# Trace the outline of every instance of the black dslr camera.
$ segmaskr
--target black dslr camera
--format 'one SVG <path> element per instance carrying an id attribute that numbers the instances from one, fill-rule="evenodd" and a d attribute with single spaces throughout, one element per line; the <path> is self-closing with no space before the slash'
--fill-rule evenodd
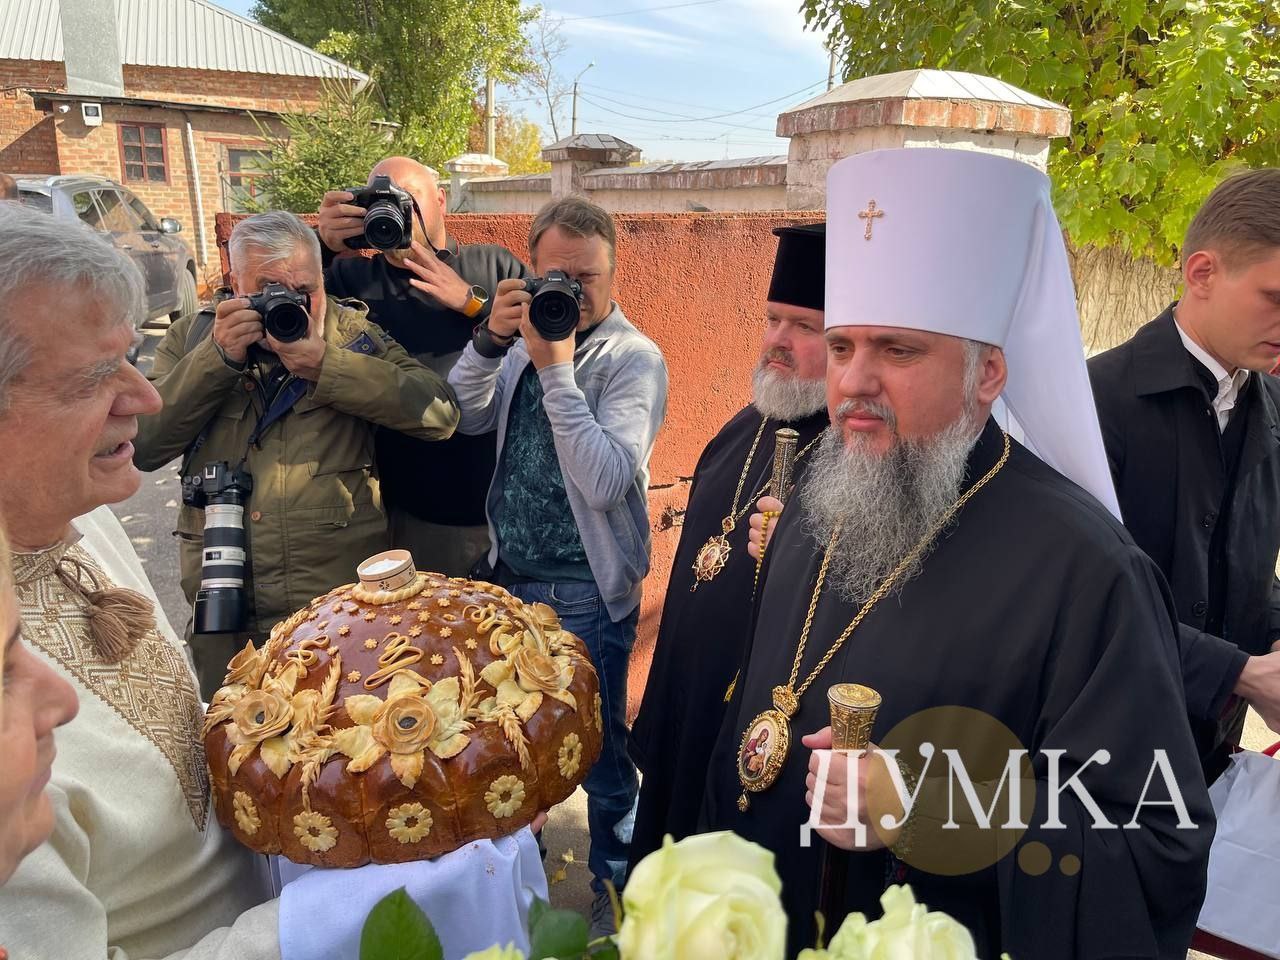
<path id="1" fill-rule="evenodd" d="M 374 176 L 370 185 L 348 188 L 354 198 L 349 202 L 366 209 L 364 234 L 346 239 L 344 244 L 351 249 L 376 249 L 384 251 L 408 248 L 411 244 L 414 201 L 410 194 L 393 184 L 389 176 Z"/>
<path id="2" fill-rule="evenodd" d="M 529 306 L 529 320 L 545 340 L 552 341 L 564 340 L 574 334 L 579 322 L 582 299 L 582 286 L 578 281 L 572 280 L 561 270 L 550 270 L 543 278 L 530 278 L 525 280 L 523 288 L 534 296 Z"/>
<path id="3" fill-rule="evenodd" d="M 262 315 L 265 332 L 283 344 L 305 339 L 309 328 L 310 295 L 296 292 L 280 283 L 267 283 L 260 292 L 248 297 L 249 309 Z"/>
<path id="4" fill-rule="evenodd" d="M 201 584 L 195 599 L 193 633 L 198 634 L 236 633 L 243 631 L 247 622 L 248 602 L 245 591 L 244 570 L 247 557 L 247 542 L 243 522 L 244 506 L 252 491 L 253 481 L 250 473 L 243 469 L 232 470 L 227 461 L 207 463 L 199 473 L 182 478 L 182 499 L 184 505 L 205 511 Z"/>

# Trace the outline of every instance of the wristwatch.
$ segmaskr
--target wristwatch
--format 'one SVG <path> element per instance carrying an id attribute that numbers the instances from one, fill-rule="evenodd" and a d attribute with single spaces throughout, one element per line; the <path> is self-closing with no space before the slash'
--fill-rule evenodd
<path id="1" fill-rule="evenodd" d="M 470 297 L 467 303 L 463 306 L 462 313 L 468 318 L 475 318 L 481 313 L 488 302 L 489 297 L 487 291 L 482 287 L 478 285 L 473 285 L 470 290 Z"/>

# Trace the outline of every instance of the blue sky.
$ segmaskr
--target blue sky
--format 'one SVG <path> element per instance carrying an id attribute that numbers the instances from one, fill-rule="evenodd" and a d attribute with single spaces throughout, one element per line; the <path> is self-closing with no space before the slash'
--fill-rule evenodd
<path id="1" fill-rule="evenodd" d="M 821 36 L 805 30 L 796 0 L 607 0 L 550 0 L 544 5 L 550 14 L 563 18 L 562 30 L 568 46 L 558 69 L 569 81 L 592 61 L 596 64 L 581 77 L 578 132 L 611 133 L 641 148 L 646 161 L 717 159 L 786 153 L 786 142 L 772 135 L 777 113 L 825 90 L 828 62 Z M 550 139 L 545 110 L 524 90 L 499 90 L 499 99 L 540 124 Z M 254 0 L 214 0 L 222 6 L 246 16 Z M 569 108 L 566 102 L 562 136 L 568 127 Z"/>

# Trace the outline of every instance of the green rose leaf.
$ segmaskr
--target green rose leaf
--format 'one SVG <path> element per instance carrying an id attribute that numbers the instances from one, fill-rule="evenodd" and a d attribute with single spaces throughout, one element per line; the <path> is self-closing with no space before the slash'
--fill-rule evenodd
<path id="1" fill-rule="evenodd" d="M 528 911 L 527 922 L 530 930 L 536 928 L 545 914 L 550 908 L 550 904 L 546 901 L 535 897 Z"/>
<path id="2" fill-rule="evenodd" d="M 443 960 L 443 950 L 430 920 L 401 887 L 385 897 L 375 905 L 364 925 L 361 937 L 360 960 Z"/>
<path id="3" fill-rule="evenodd" d="M 585 919 L 572 911 L 558 910 L 547 908 L 539 912 L 536 924 L 533 920 L 534 913 L 530 911 L 530 936 L 531 944 L 529 960 L 572 960 L 582 956 L 587 950 L 589 939 L 588 925 Z"/>
<path id="4" fill-rule="evenodd" d="M 619 950 L 617 945 L 612 939 L 593 947 L 589 955 L 589 960 L 619 960 L 620 956 Z"/>

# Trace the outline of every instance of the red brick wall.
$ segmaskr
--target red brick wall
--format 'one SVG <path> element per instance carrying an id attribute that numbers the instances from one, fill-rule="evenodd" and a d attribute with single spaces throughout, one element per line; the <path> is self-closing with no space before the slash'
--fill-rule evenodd
<path id="1" fill-rule="evenodd" d="M 660 346 L 668 367 L 670 384 L 667 416 L 652 456 L 649 505 L 653 542 L 652 568 L 645 584 L 638 637 L 631 663 L 628 706 L 635 712 L 649 668 L 671 566 L 679 535 L 678 519 L 687 503 L 688 481 L 704 445 L 750 397 L 750 374 L 758 355 L 763 327 L 763 308 L 777 243 L 770 230 L 781 224 L 821 219 L 820 213 L 683 214 L 614 214 L 618 233 L 616 298 L 629 319 Z M 448 217 L 449 228 L 463 243 L 499 243 L 525 258 L 530 216 L 473 214 Z M 225 241 L 236 218 L 219 216 L 219 246 L 225 271 Z"/>
<path id="2" fill-rule="evenodd" d="M 149 67 L 126 65 L 123 70 L 126 95 L 140 98 L 211 104 L 285 112 L 297 112 L 316 105 L 321 101 L 321 80 L 314 78 L 269 75 L 223 71 L 203 71 L 177 68 Z"/>
<path id="3" fill-rule="evenodd" d="M 0 172 L 18 174 L 59 173 L 59 161 L 52 119 L 42 112 L 35 109 L 32 99 L 23 91 L 28 88 L 63 89 L 65 85 L 65 72 L 61 64 L 29 61 L 0 60 Z"/>
<path id="4" fill-rule="evenodd" d="M 61 63 L 4 60 L 0 62 L 0 173 L 82 173 L 100 175 L 125 183 L 160 217 L 173 216 L 184 223 L 183 237 L 196 255 L 198 278 L 203 284 L 197 198 L 185 135 L 185 122 L 192 124 L 204 217 L 205 252 L 215 267 L 214 218 L 224 207 L 220 174 L 228 147 L 262 147 L 260 128 L 249 116 L 188 110 L 103 104 L 104 124 L 97 128 L 85 127 L 78 109 L 50 115 L 36 109 L 32 100 L 23 90 L 65 90 L 65 71 Z M 320 79 L 126 65 L 123 70 L 126 94 L 138 98 L 238 107 L 258 111 L 308 110 L 321 100 Z M 164 125 L 169 177 L 166 183 L 126 182 L 120 154 L 118 124 L 123 121 Z M 279 131 L 278 122 L 262 121 Z"/>

